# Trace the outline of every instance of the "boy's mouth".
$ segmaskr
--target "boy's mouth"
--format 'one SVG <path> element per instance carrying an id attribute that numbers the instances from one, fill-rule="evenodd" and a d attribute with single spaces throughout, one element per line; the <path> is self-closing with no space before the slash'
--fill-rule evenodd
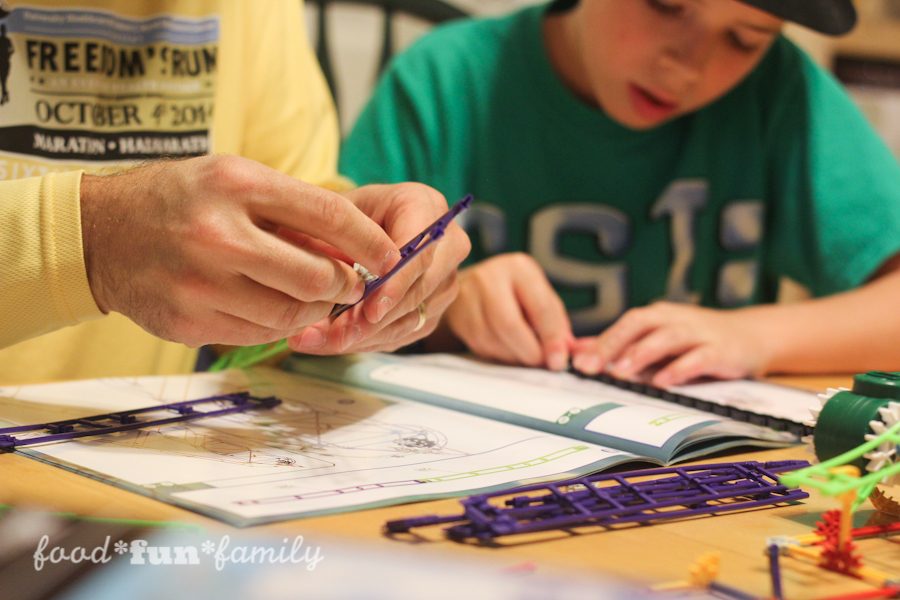
<path id="1" fill-rule="evenodd" d="M 661 97 L 638 85 L 632 83 L 628 85 L 628 92 L 629 98 L 634 109 L 642 118 L 648 121 L 657 122 L 665 119 L 672 115 L 677 108 L 677 103 Z"/>

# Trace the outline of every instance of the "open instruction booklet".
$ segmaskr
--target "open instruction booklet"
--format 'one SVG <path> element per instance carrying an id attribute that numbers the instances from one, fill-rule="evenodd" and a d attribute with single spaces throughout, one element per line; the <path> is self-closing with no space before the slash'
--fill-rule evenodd
<path id="1" fill-rule="evenodd" d="M 580 475 L 635 461 L 667 465 L 738 445 L 778 446 L 797 441 L 795 436 L 678 405 L 604 383 L 567 374 L 492 365 L 450 355 L 401 356 L 370 354 L 339 358 L 294 357 L 285 362 L 285 371 L 267 368 L 176 376 L 106 379 L 0 388 L 0 426 L 47 422 L 250 390 L 256 396 L 277 396 L 283 402 L 274 408 L 21 448 L 22 454 L 240 526 L 502 489 L 527 482 Z M 803 421 L 818 402 L 812 393 L 766 383 L 738 381 L 686 386 L 679 391 L 726 405 L 740 405 L 787 420 Z"/>

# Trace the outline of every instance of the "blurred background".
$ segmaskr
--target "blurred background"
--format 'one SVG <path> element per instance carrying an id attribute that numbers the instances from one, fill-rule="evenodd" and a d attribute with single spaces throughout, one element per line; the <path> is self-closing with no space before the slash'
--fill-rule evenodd
<path id="1" fill-rule="evenodd" d="M 857 0 L 856 5 L 860 15 L 859 25 L 850 35 L 836 39 L 819 35 L 799 27 L 789 26 L 786 33 L 810 53 L 819 63 L 832 70 L 845 85 L 894 153 L 900 159 L 900 0 Z M 306 0 L 307 21 L 312 45 L 320 45 L 320 6 L 325 6 L 325 48 L 319 47 L 320 60 L 326 53 L 344 133 L 348 132 L 369 95 L 376 80 L 383 50 L 385 13 L 378 0 Z M 405 8 L 446 17 L 447 7 L 476 16 L 501 14 L 538 1 L 534 0 L 387 0 L 399 8 L 391 14 L 389 37 L 396 53 L 432 27 L 428 19 L 412 16 Z"/>

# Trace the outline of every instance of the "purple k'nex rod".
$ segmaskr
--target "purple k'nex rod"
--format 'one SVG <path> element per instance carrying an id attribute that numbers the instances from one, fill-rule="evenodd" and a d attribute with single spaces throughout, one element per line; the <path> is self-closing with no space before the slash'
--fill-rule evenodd
<path id="1" fill-rule="evenodd" d="M 388 273 L 381 277 L 376 277 L 365 283 L 365 288 L 361 299 L 355 303 L 336 305 L 329 316 L 334 319 L 362 301 L 388 281 L 416 256 L 431 244 L 441 238 L 454 218 L 469 207 L 473 199 L 473 195 L 467 195 L 423 231 L 403 246 L 400 250 L 401 259 Z"/>

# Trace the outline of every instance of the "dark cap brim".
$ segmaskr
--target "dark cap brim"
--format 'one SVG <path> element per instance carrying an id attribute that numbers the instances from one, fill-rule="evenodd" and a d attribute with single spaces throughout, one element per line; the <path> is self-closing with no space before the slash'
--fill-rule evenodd
<path id="1" fill-rule="evenodd" d="M 770 13 L 783 19 L 791 21 L 827 35 L 841 35 L 847 33 L 856 25 L 857 15 L 851 0 L 739 0 L 745 3 Z"/>

